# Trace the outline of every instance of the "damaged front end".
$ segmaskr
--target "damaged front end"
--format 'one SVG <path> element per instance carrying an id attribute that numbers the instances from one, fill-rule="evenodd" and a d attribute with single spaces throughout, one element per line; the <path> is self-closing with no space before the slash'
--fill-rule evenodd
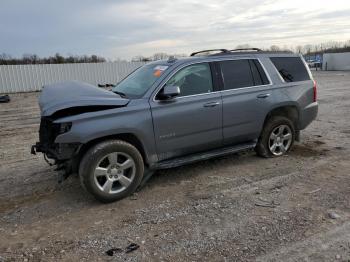
<path id="1" fill-rule="evenodd" d="M 70 144 L 55 143 L 55 139 L 56 139 L 58 135 L 63 134 L 69 131 L 73 123 L 54 123 L 53 119 L 49 117 L 42 117 L 39 130 L 39 140 L 36 144 L 31 147 L 31 153 L 35 154 L 39 152 L 44 154 L 44 158 L 49 165 L 57 165 L 56 171 L 61 171 L 63 177 L 60 177 L 60 181 L 61 180 L 69 176 L 69 174 L 73 173 L 74 161 L 81 145 L 80 143 L 68 143 Z"/>
<path id="2" fill-rule="evenodd" d="M 70 130 L 72 123 L 64 123 L 62 124 L 54 123 L 53 120 L 47 117 L 42 117 L 41 120 L 39 132 L 39 142 L 32 146 L 32 154 L 36 154 L 36 152 L 40 152 L 45 154 L 46 158 L 54 160 L 56 165 L 58 161 L 70 158 L 72 154 L 79 144 L 69 144 L 67 145 L 55 143 L 55 140 L 58 135 L 68 132 Z"/>
<path id="3" fill-rule="evenodd" d="M 89 84 L 75 81 L 69 81 L 55 84 L 43 87 L 39 100 L 39 104 L 41 112 L 41 119 L 39 133 L 39 141 L 31 147 L 31 153 L 35 154 L 38 152 L 43 153 L 46 161 L 51 165 L 57 165 L 56 170 L 60 170 L 62 175 L 59 180 L 61 180 L 78 171 L 79 153 L 82 143 L 78 140 L 79 135 L 75 136 L 69 143 L 57 143 L 57 138 L 61 135 L 69 135 L 72 131 L 74 123 L 68 121 L 62 123 L 62 119 L 74 116 L 117 108 L 125 106 L 129 103 L 129 100 L 121 97 L 113 92 L 96 87 Z"/>

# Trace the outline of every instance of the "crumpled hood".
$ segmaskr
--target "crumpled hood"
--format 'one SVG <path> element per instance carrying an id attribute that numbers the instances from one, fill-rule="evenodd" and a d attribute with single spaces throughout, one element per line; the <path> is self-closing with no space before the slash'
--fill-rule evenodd
<path id="1" fill-rule="evenodd" d="M 49 116 L 58 111 L 63 109 L 75 107 L 92 106 L 124 106 L 129 103 L 129 99 L 122 98 L 118 95 L 112 92 L 86 83 L 75 81 L 68 81 L 60 83 L 44 86 L 39 99 L 39 104 L 42 116 Z"/>

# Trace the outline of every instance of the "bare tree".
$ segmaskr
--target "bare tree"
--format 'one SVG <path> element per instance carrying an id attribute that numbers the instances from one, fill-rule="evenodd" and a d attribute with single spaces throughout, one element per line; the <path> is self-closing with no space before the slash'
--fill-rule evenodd
<path id="1" fill-rule="evenodd" d="M 237 49 L 247 49 L 252 47 L 248 44 L 241 44 L 239 45 L 238 45 L 234 48 Z"/>
<path id="2" fill-rule="evenodd" d="M 131 61 L 134 62 L 146 62 L 151 61 L 151 59 L 140 55 L 133 57 Z"/>
<path id="3" fill-rule="evenodd" d="M 301 54 L 303 49 L 304 48 L 300 45 L 297 45 L 299 46 L 296 46 L 295 51 L 296 49 L 296 53 Z"/>
<path id="4" fill-rule="evenodd" d="M 275 51 L 273 52 L 281 51 L 281 48 L 280 47 L 276 45 L 272 45 L 271 47 L 270 45 L 270 51 Z"/>
<path id="5" fill-rule="evenodd" d="M 152 60 L 154 61 L 167 59 L 169 56 L 168 54 L 163 52 L 158 52 L 160 53 L 156 53 L 152 56 Z"/>
<path id="6" fill-rule="evenodd" d="M 72 63 L 95 63 L 104 62 L 107 60 L 104 58 L 96 55 L 86 56 L 88 55 L 81 56 L 77 56 L 69 55 L 68 57 L 64 57 L 58 53 L 53 56 L 41 58 L 35 54 L 25 54 L 20 58 L 13 58 L 9 55 L 5 54 L 1 54 L 0 57 L 0 64 L 5 65 L 28 64 L 51 64 Z"/>

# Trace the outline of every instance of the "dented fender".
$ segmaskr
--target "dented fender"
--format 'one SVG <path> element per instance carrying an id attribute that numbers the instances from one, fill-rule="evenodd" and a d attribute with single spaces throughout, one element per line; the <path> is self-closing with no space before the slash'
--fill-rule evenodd
<path id="1" fill-rule="evenodd" d="M 139 99 L 135 100 L 131 100 L 127 107 L 123 107 L 100 111 L 81 114 L 60 118 L 53 122 L 58 124 L 65 123 L 71 123 L 71 127 L 69 131 L 58 135 L 55 140 L 55 143 L 59 144 L 63 143 L 64 144 L 74 143 L 85 144 L 96 139 L 100 139 L 106 137 L 117 136 L 123 134 L 132 134 L 141 142 L 149 162 L 154 162 L 158 161 L 155 145 L 152 116 L 149 104 L 147 99 Z"/>

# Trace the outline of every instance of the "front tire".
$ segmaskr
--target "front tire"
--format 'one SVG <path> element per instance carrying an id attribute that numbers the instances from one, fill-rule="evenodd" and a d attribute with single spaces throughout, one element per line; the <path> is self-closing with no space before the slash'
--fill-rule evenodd
<path id="1" fill-rule="evenodd" d="M 139 151 L 132 145 L 124 141 L 118 140 L 109 140 L 97 144 L 91 147 L 85 154 L 80 162 L 79 171 L 80 180 L 84 188 L 98 200 L 105 203 L 109 203 L 123 198 L 133 193 L 139 185 L 143 177 L 144 169 L 144 165 L 142 157 Z"/>
<path id="2" fill-rule="evenodd" d="M 255 150 L 258 155 L 264 157 L 278 157 L 283 155 L 287 153 L 291 148 L 294 142 L 295 138 L 295 130 L 294 125 L 292 121 L 286 117 L 282 116 L 273 116 L 266 123 L 260 136 L 257 144 Z"/>

